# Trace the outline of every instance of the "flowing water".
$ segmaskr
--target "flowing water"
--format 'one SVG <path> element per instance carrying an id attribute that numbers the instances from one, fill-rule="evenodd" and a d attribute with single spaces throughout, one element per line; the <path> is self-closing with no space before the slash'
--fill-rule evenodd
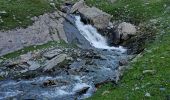
<path id="1" fill-rule="evenodd" d="M 74 17 L 76 18 L 76 25 L 81 34 L 90 42 L 90 44 L 96 48 L 103 49 L 114 50 L 118 50 L 122 52 L 123 52 L 127 51 L 121 46 L 117 47 L 114 47 L 108 46 L 107 41 L 101 34 L 97 32 L 96 28 L 95 28 L 91 25 L 86 25 L 82 22 L 81 21 L 81 17 L 79 16 Z"/>
<path id="2" fill-rule="evenodd" d="M 94 52 L 96 52 L 97 56 L 95 55 L 91 57 L 91 54 L 87 55 L 85 55 L 89 53 L 81 54 L 84 56 L 79 56 L 79 61 L 76 60 L 70 65 L 66 72 L 61 67 L 61 69 L 57 71 L 61 71 L 59 74 L 55 75 L 45 75 L 45 73 L 40 76 L 31 79 L 27 79 L 9 80 L 0 81 L 0 100 L 13 99 L 13 98 L 18 99 L 26 99 L 47 100 L 68 100 L 83 99 L 88 97 L 92 95 L 95 91 L 96 90 L 95 85 L 98 84 L 109 81 L 116 81 L 118 77 L 117 78 L 118 74 L 117 70 L 119 66 L 119 59 L 125 55 L 126 54 L 121 54 L 126 51 L 123 47 L 112 47 L 107 44 L 107 40 L 101 35 L 99 34 L 95 28 L 90 25 L 86 25 L 80 21 L 80 17 L 76 15 L 75 20 L 75 24 L 78 30 L 82 36 L 84 36 L 87 42 L 90 42 L 91 45 L 96 48 Z M 44 87 L 43 83 L 49 80 L 53 80 L 57 82 L 57 84 L 50 86 Z M 35 71 L 37 72 L 35 73 L 43 73 L 41 72 Z M 52 73 L 56 73 L 58 72 L 54 72 Z"/>

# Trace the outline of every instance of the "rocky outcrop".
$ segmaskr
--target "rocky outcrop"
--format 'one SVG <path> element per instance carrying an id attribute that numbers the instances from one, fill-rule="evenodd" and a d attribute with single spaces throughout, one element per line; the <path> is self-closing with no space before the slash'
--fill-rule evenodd
<path id="1" fill-rule="evenodd" d="M 71 9 L 70 13 L 74 13 L 76 12 L 80 13 L 81 17 L 85 19 L 82 20 L 86 20 L 87 23 L 91 24 L 98 29 L 105 29 L 109 24 L 111 17 L 112 16 L 102 11 L 95 7 L 89 7 L 85 4 L 84 0 L 80 0 L 79 2 L 75 3 Z"/>
<path id="2" fill-rule="evenodd" d="M 48 71 L 52 69 L 53 67 L 57 66 L 57 65 L 65 60 L 67 56 L 66 54 L 61 54 L 57 56 L 51 60 L 46 63 L 44 68 L 43 71 Z"/>
<path id="3" fill-rule="evenodd" d="M 123 40 L 125 40 L 129 39 L 130 36 L 135 36 L 137 32 L 137 30 L 135 26 L 131 24 L 126 22 L 123 22 L 119 24 L 117 28 L 117 32 L 118 36 L 117 34 L 118 38 L 119 38 Z"/>
<path id="4" fill-rule="evenodd" d="M 28 27 L 24 29 L 25 28 L 20 28 L 8 31 L 0 31 L 0 56 L 16 50 L 18 50 L 26 46 L 34 45 L 38 45 L 41 44 L 46 43 L 49 41 L 56 41 L 65 40 L 63 41 L 67 42 L 67 37 L 66 37 L 63 24 L 62 24 L 65 19 L 64 20 L 63 16 L 67 16 L 65 14 L 59 11 L 57 11 L 53 13 L 47 13 L 38 17 L 35 17 L 31 19 L 34 21 L 33 25 L 29 26 Z"/>

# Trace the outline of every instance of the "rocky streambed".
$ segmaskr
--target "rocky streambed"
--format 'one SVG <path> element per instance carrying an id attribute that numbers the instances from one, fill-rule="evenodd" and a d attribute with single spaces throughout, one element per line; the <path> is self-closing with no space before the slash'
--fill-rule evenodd
<path id="1" fill-rule="evenodd" d="M 70 48 L 64 48 L 56 47 L 51 49 L 36 52 L 32 52 L 22 55 L 18 58 L 7 60 L 1 64 L 0 71 L 1 69 L 1 75 L 6 80 L 0 81 L 0 99 L 9 99 L 13 98 L 20 99 L 35 99 L 42 100 L 46 99 L 55 100 L 68 100 L 81 99 L 86 98 L 92 95 L 96 90 L 97 86 L 106 82 L 117 82 L 121 75 L 121 67 L 119 66 L 127 65 L 129 57 L 124 53 L 119 53 L 121 52 L 116 50 L 112 50 L 90 49 L 90 50 Z"/>
<path id="2" fill-rule="evenodd" d="M 128 63 L 134 56 L 129 55 L 129 48 L 119 46 L 120 41 L 124 41 L 127 40 L 136 33 L 136 27 L 129 23 L 124 22 L 120 24 L 115 24 L 110 22 L 111 16 L 108 14 L 98 9 L 93 7 L 91 8 L 84 4 L 84 0 L 81 1 L 71 6 L 66 5 L 62 7 L 65 13 L 60 12 L 59 11 L 60 15 L 55 15 L 59 13 L 56 13 L 44 15 L 50 20 L 47 21 L 45 20 L 42 21 L 49 23 L 42 25 L 46 25 L 47 31 L 41 27 L 37 29 L 40 30 L 44 30 L 43 33 L 47 34 L 44 39 L 51 38 L 48 40 L 52 40 L 63 39 L 69 44 L 66 45 L 75 44 L 78 46 L 74 47 L 57 46 L 36 51 L 32 51 L 15 58 L 7 59 L 0 62 L 0 76 L 3 78 L 0 82 L 0 99 L 26 99 L 47 100 L 45 99 L 54 100 L 67 100 L 84 99 L 90 97 L 96 90 L 98 86 L 102 84 L 107 82 L 111 82 L 115 83 L 119 80 L 123 73 L 122 73 L 128 64 Z M 117 45 L 116 47 L 108 45 L 107 39 L 111 40 L 111 42 Z M 29 29 L 35 28 L 34 25 L 41 25 L 39 19 L 33 26 L 28 28 Z M 15 34 L 19 31 L 25 31 L 28 29 L 14 30 Z M 56 16 L 63 17 L 58 19 L 54 18 L 50 18 Z M 58 32 L 55 34 L 49 34 L 49 29 L 51 33 L 52 32 Z M 37 42 L 33 40 L 33 44 L 37 44 Z M 37 31 L 36 35 L 40 33 L 40 31 Z M 3 44 L 7 44 L 12 45 L 7 42 Z M 34 36 L 30 38 L 33 38 L 36 40 Z M 63 21 L 57 21 L 61 19 Z M 43 18 L 44 14 L 40 19 Z M 7 34 L 11 32 L 10 30 Z M 18 46 L 22 47 L 23 45 Z M 58 26 L 57 28 L 54 26 Z M 58 24 L 54 23 L 57 22 Z"/>

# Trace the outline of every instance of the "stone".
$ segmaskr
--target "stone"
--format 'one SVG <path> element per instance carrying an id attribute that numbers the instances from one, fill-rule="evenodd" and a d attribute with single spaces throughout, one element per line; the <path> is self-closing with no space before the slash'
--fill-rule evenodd
<path id="1" fill-rule="evenodd" d="M 108 0 L 108 2 L 113 3 L 114 3 L 118 0 Z"/>
<path id="2" fill-rule="evenodd" d="M 0 58 L 0 65 L 3 61 L 2 58 L 1 60 Z"/>
<path id="3" fill-rule="evenodd" d="M 44 57 L 48 59 L 51 59 L 60 54 L 62 51 L 61 49 L 53 49 L 55 50 L 51 50 L 43 54 Z"/>
<path id="4" fill-rule="evenodd" d="M 39 68 L 40 68 L 40 64 L 34 61 L 28 61 L 27 63 L 30 65 L 29 70 L 35 70 Z"/>
<path id="5" fill-rule="evenodd" d="M 153 70 L 145 70 L 144 69 L 143 74 L 148 74 L 146 73 L 150 74 L 153 74 L 157 71 Z"/>
<path id="6" fill-rule="evenodd" d="M 147 92 L 145 95 L 147 97 L 151 97 L 150 93 Z"/>
<path id="7" fill-rule="evenodd" d="M 50 86 L 56 85 L 56 81 L 54 80 L 48 80 L 44 82 L 43 81 L 43 86 L 47 87 Z"/>
<path id="8" fill-rule="evenodd" d="M 116 37 L 124 40 L 126 40 L 130 37 L 128 36 L 132 36 L 136 35 L 137 31 L 136 27 L 133 25 L 129 23 L 123 22 L 119 24 L 117 29 L 118 35 L 118 37 Z"/>
<path id="9" fill-rule="evenodd" d="M 83 8 L 79 9 L 79 13 L 84 17 L 82 18 L 87 18 L 85 19 L 90 20 L 90 24 L 91 24 L 98 29 L 104 29 L 108 27 L 109 25 L 110 19 L 111 21 L 112 16 L 106 13 L 95 7 L 90 7 L 92 8 L 88 7 Z"/>
<path id="10" fill-rule="evenodd" d="M 95 7 L 89 7 L 85 4 L 84 0 L 80 0 L 79 2 L 75 3 L 71 9 L 70 13 L 75 13 L 77 11 L 80 13 L 81 17 L 85 19 L 87 21 L 88 19 L 90 23 L 88 23 L 93 25 L 98 29 L 104 29 L 108 27 L 109 25 L 110 19 L 111 21 L 112 16 L 106 13 Z"/>
<path id="11" fill-rule="evenodd" d="M 128 60 L 126 59 L 120 59 L 119 64 L 121 66 L 128 65 Z"/>
<path id="12" fill-rule="evenodd" d="M 43 71 L 48 71 L 52 69 L 53 67 L 57 66 L 57 65 L 65 60 L 67 56 L 66 54 L 61 54 L 57 56 L 46 63 L 44 69 L 43 67 Z"/>
<path id="13" fill-rule="evenodd" d="M 4 11 L 0 11 L 0 16 L 7 16 L 8 13 L 7 12 L 3 10 Z"/>
<path id="14" fill-rule="evenodd" d="M 84 0 L 80 0 L 79 2 L 75 3 L 72 7 L 70 11 L 70 13 L 74 13 L 83 7 L 87 6 L 86 5 Z"/>
<path id="15" fill-rule="evenodd" d="M 46 13 L 37 17 L 30 18 L 32 19 L 34 23 L 26 28 L 20 28 L 12 30 L 4 31 L 0 31 L 0 56 L 4 55 L 11 52 L 21 49 L 27 46 L 36 45 L 41 45 L 46 43 L 50 41 L 58 41 L 63 40 L 66 42 L 67 42 L 67 38 L 65 34 L 63 23 L 65 20 L 63 17 L 66 15 L 59 11 L 56 11 L 52 13 Z"/>

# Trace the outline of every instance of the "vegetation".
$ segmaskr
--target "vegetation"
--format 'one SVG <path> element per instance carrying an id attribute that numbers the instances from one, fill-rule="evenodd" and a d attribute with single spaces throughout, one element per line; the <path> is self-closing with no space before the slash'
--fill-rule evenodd
<path id="1" fill-rule="evenodd" d="M 25 27 L 32 23 L 31 18 L 35 16 L 37 16 L 44 13 L 44 12 L 48 12 L 52 10 L 52 8 L 48 2 L 47 0 L 0 0 L 0 30 L 5 29 L 9 29 L 19 27 Z M 6 13 L 1 13 L 4 12 Z"/>
<path id="2" fill-rule="evenodd" d="M 58 42 L 56 41 L 49 41 L 48 43 L 40 45 L 36 45 L 35 47 L 35 45 L 29 46 L 14 52 L 10 53 L 7 54 L 1 57 L 0 58 L 3 59 L 7 59 L 16 57 L 22 54 L 24 54 L 28 52 L 37 50 L 44 49 L 52 47 L 60 46 L 65 47 L 75 47 L 71 45 L 67 45 L 64 40 L 59 41 Z"/>
<path id="3" fill-rule="evenodd" d="M 154 100 L 169 100 L 170 98 L 170 45 L 170 24 L 169 26 L 170 20 L 170 1 L 168 0 L 119 0 L 113 4 L 107 3 L 109 2 L 103 1 L 99 2 L 98 0 L 87 0 L 88 4 L 90 5 L 94 5 L 113 15 L 113 20 L 117 19 L 120 20 L 130 22 L 136 24 L 136 25 L 141 24 L 146 24 L 157 30 L 156 32 L 157 36 L 155 40 L 151 43 L 147 44 L 145 50 L 141 55 L 140 60 L 139 58 L 135 61 L 131 63 L 130 68 L 130 69 L 126 71 L 122 78 L 120 82 L 116 84 L 117 85 L 111 83 L 107 84 L 106 84 L 98 89 L 97 93 L 91 98 L 88 99 L 91 100 L 141 100 L 145 99 Z"/>
<path id="4" fill-rule="evenodd" d="M 170 0 L 118 0 L 112 4 L 106 0 L 86 0 L 87 4 L 91 6 L 95 6 L 113 15 L 113 20 L 119 20 L 123 21 L 130 22 L 136 25 L 142 24 L 146 24 L 152 26 L 152 28 L 156 29 L 157 38 L 153 42 L 148 44 L 144 52 L 142 53 L 140 58 L 130 64 L 130 69 L 126 71 L 120 82 L 115 85 L 115 84 L 110 83 L 100 87 L 93 97 L 89 98 L 89 100 L 131 100 L 139 100 L 143 99 L 160 100 L 169 99 L 170 97 L 170 38 Z M 30 18 L 34 16 L 37 16 L 44 13 L 44 12 L 48 12 L 52 10 L 52 8 L 47 0 L 0 0 L 0 12 L 5 11 L 5 14 L 0 13 L 0 30 L 5 29 L 10 29 L 18 27 L 25 27 L 31 24 L 32 22 Z M 54 42 L 53 41 L 46 44 L 37 46 L 33 46 L 27 47 L 23 49 L 6 55 L 1 58 L 6 59 L 17 56 L 24 53 L 31 51 L 50 47 L 60 43 Z M 57 5 L 61 4 L 55 0 Z M 62 41 L 61 45 L 65 45 Z"/>

